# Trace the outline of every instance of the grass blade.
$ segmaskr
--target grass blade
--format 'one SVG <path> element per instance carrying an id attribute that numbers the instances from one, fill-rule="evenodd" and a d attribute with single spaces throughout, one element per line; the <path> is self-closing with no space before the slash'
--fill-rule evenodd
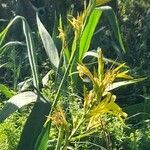
<path id="1" fill-rule="evenodd" d="M 0 48 L 0 55 L 2 55 L 7 47 L 12 46 L 20 45 L 21 46 L 25 46 L 25 44 L 21 42 L 17 41 L 11 41 L 7 43 Z"/>
<path id="2" fill-rule="evenodd" d="M 25 19 L 22 19 L 23 23 L 23 31 L 25 36 L 27 47 L 28 55 L 31 68 L 32 72 L 33 80 L 33 84 L 38 90 L 39 88 L 39 83 L 37 67 L 37 62 L 35 56 L 35 47 L 33 39 L 31 30 L 28 24 Z"/>
<path id="3" fill-rule="evenodd" d="M 51 124 L 48 123 L 44 124 L 44 125 L 40 134 L 38 137 L 37 141 L 35 145 L 34 150 L 45 150 L 47 147 L 49 137 L 50 125 Z"/>
<path id="4" fill-rule="evenodd" d="M 4 40 L 7 33 L 9 29 L 12 25 L 13 23 L 17 21 L 20 17 L 21 16 L 16 16 L 16 17 L 12 19 L 6 27 L 1 33 L 0 31 L 0 46 L 1 46 Z"/>
<path id="5" fill-rule="evenodd" d="M 59 57 L 57 49 L 50 35 L 40 20 L 38 16 L 38 13 L 36 16 L 37 22 L 39 33 L 41 37 L 44 47 L 49 58 L 52 64 L 55 68 L 58 68 L 59 64 Z"/>

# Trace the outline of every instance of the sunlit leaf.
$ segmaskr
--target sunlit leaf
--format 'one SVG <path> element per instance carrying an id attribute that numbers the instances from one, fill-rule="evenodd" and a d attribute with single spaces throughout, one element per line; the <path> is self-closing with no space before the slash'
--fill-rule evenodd
<path id="1" fill-rule="evenodd" d="M 89 51 L 85 53 L 83 58 L 89 57 L 90 56 L 98 58 L 98 54 L 96 50 L 91 50 L 93 51 Z M 103 56 L 103 59 L 105 63 L 111 63 L 116 65 L 120 65 L 122 64 L 114 60 L 107 58 Z M 124 67 L 129 68 L 129 67 L 125 65 Z"/>
<path id="2" fill-rule="evenodd" d="M 121 73 L 117 74 L 116 78 L 131 79 L 133 79 L 133 77 L 127 74 L 129 71 L 122 71 L 124 72 L 119 72 Z"/>
<path id="3" fill-rule="evenodd" d="M 23 25 L 23 31 L 25 36 L 27 48 L 29 60 L 30 66 L 32 71 L 33 81 L 33 85 L 38 89 L 39 89 L 39 85 L 38 72 L 37 63 L 36 56 L 35 45 L 32 34 L 31 30 L 26 20 L 22 17 L 21 17 Z"/>
<path id="4" fill-rule="evenodd" d="M 140 78 L 138 79 L 129 80 L 125 81 L 115 82 L 110 85 L 106 90 L 106 91 L 110 91 L 117 88 L 128 85 L 133 84 L 144 80 L 147 78 Z"/>
<path id="5" fill-rule="evenodd" d="M 39 16 L 38 15 L 37 13 L 36 16 L 37 22 L 39 33 L 40 35 L 45 49 L 48 56 L 52 64 L 55 68 L 58 68 L 59 64 L 59 57 L 57 49 L 50 35 L 40 20 Z"/>
<path id="6" fill-rule="evenodd" d="M 89 17 L 88 21 L 86 25 L 82 35 L 81 37 L 79 49 L 79 60 L 82 60 L 84 55 L 88 50 L 90 46 L 92 37 L 96 27 L 100 18 L 102 14 L 102 12 L 97 9 L 94 9 L 90 16 Z"/>
<path id="7" fill-rule="evenodd" d="M 2 84 L 0 84 L 0 92 L 4 94 L 7 98 L 11 98 L 13 96 L 13 92 L 6 86 Z"/>
<path id="8" fill-rule="evenodd" d="M 37 100 L 37 96 L 34 92 L 28 91 L 29 92 L 24 92 L 16 95 L 10 98 L 6 103 L 3 108 L 0 112 L 0 122 L 4 121 L 4 120 L 17 110 L 22 107 L 36 101 Z"/>

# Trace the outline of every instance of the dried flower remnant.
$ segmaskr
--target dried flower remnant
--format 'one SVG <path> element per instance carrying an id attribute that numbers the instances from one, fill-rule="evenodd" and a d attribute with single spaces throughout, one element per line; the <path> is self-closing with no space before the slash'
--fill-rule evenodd
<path id="1" fill-rule="evenodd" d="M 59 108 L 56 108 L 52 115 L 53 116 L 49 116 L 48 115 L 47 120 L 52 120 L 53 123 L 58 127 L 63 126 L 67 126 L 67 122 L 66 119 L 65 114 L 61 107 L 57 107 Z"/>

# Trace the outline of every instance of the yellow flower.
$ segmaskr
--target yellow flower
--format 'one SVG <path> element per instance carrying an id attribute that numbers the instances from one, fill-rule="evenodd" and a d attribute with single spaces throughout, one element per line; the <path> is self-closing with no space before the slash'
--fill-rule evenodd
<path id="1" fill-rule="evenodd" d="M 104 71 L 104 67 L 103 56 L 101 51 L 102 50 L 98 51 L 98 71 L 94 70 L 94 74 L 92 74 L 88 68 L 83 64 L 78 64 L 78 65 L 77 69 L 82 80 L 85 76 L 87 77 L 91 80 L 93 85 L 93 89 L 89 91 L 87 91 L 86 87 L 84 90 L 84 113 L 88 115 L 90 119 L 89 123 L 88 128 L 92 127 L 92 128 L 96 126 L 96 121 L 98 126 L 100 125 L 99 119 L 98 118 L 105 114 L 112 114 L 116 116 L 120 121 L 123 125 L 125 125 L 122 118 L 124 117 L 125 119 L 127 116 L 128 115 L 124 112 L 122 110 L 116 102 L 115 104 L 116 97 L 117 96 L 113 95 L 109 92 L 108 91 L 109 88 L 117 78 L 129 79 L 133 79 L 131 76 L 127 75 L 128 71 L 122 71 L 122 69 L 125 65 L 126 64 L 122 64 L 116 67 L 117 68 L 110 69 L 105 72 Z"/>
<path id="2" fill-rule="evenodd" d="M 86 6 L 86 2 L 84 5 L 84 11 L 82 13 L 78 13 L 75 19 L 75 17 L 72 17 L 72 19 L 68 19 L 70 23 L 74 29 L 75 30 L 75 34 L 80 35 L 84 26 L 84 23 L 86 19 L 87 15 L 88 12 Z"/>
<path id="3" fill-rule="evenodd" d="M 133 77 L 132 77 L 127 74 L 129 72 L 127 71 L 120 71 L 125 65 L 124 63 L 113 69 L 110 69 L 108 70 L 104 73 L 103 61 L 101 60 L 98 61 L 102 63 L 98 63 L 98 73 L 94 72 L 94 76 L 87 67 L 83 64 L 78 64 L 77 69 L 79 73 L 80 78 L 83 79 L 85 75 L 87 77 L 92 81 L 94 90 L 98 92 L 99 90 L 99 93 L 102 93 L 98 96 L 103 95 L 104 92 L 107 92 L 107 88 L 108 90 L 110 85 L 111 86 L 114 81 L 118 78 L 127 79 L 133 79 Z M 102 56 L 101 59 L 103 59 Z"/>
<path id="4" fill-rule="evenodd" d="M 59 32 L 58 38 L 60 38 L 64 43 L 66 35 L 63 29 L 62 28 L 58 28 Z"/>

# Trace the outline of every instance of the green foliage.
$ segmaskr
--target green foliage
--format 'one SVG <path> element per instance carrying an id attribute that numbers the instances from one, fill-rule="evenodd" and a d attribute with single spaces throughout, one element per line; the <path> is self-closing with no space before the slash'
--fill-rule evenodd
<path id="1" fill-rule="evenodd" d="M 18 113 L 14 113 L 12 116 L 7 119 L 6 120 L 6 121 L 0 124 L 0 145 L 1 145 L 0 149 L 3 150 L 12 150 L 16 149 L 19 141 L 22 130 L 27 117 L 27 114 L 23 113 L 22 114 Z M 0 108 L 1 107 L 4 105 L 0 104 Z"/>
<path id="2" fill-rule="evenodd" d="M 125 48 L 123 44 L 117 19 L 115 14 L 111 7 L 107 6 L 95 7 L 110 1 L 108 0 L 91 0 L 87 5 L 85 4 L 82 12 L 78 12 L 76 15 L 68 14 L 68 20 L 65 25 L 60 15 L 59 20 L 59 36 L 61 43 L 61 48 L 55 44 L 51 36 L 42 23 L 39 12 L 37 12 L 36 19 L 40 38 L 35 37 L 43 40 L 41 40 L 54 70 L 54 78 L 50 71 L 45 75 L 38 73 L 38 64 L 36 58 L 37 54 L 41 60 L 40 56 L 35 49 L 39 44 L 35 44 L 33 34 L 27 21 L 22 16 L 16 16 L 0 34 L 0 51 L 1 57 L 5 56 L 8 46 L 23 45 L 23 43 L 16 41 L 12 41 L 4 44 L 7 33 L 12 25 L 18 21 L 18 19 L 22 21 L 23 25 L 23 31 L 25 38 L 28 58 L 31 70 L 31 75 L 33 78 L 34 93 L 30 96 L 31 91 L 22 92 L 12 97 L 10 90 L 1 84 L 1 91 L 5 96 L 10 98 L 0 112 L 0 119 L 3 120 L 16 110 L 34 101 L 34 105 L 23 129 L 17 149 L 20 150 L 44 150 L 48 148 L 57 150 L 70 148 L 71 149 L 89 149 L 89 147 L 93 149 L 102 149 L 122 148 L 137 149 L 142 147 L 141 142 L 142 139 L 149 143 L 149 126 L 144 127 L 148 130 L 145 135 L 143 133 L 144 124 L 140 129 L 140 125 L 138 129 L 132 127 L 129 129 L 123 130 L 123 126 L 125 126 L 123 118 L 127 118 L 127 114 L 123 111 L 128 109 L 122 109 L 116 102 L 116 97 L 112 90 L 144 80 L 146 78 L 142 78 L 135 80 L 127 74 L 128 72 L 127 66 L 108 59 L 104 58 L 101 51 L 99 51 L 95 54 L 91 49 L 92 45 L 97 48 L 96 44 L 93 40 L 96 34 L 101 32 L 101 29 L 96 30 L 99 26 L 98 22 L 108 21 L 112 31 L 111 39 L 108 40 L 109 46 L 116 50 L 118 54 L 120 54 L 121 50 L 125 52 Z M 11 51 L 14 55 L 12 62 L 14 77 L 13 86 L 14 84 L 14 91 L 17 91 L 17 85 L 21 69 L 21 62 L 17 67 L 16 56 L 13 50 Z M 88 67 L 88 64 L 84 65 L 84 58 L 87 56 L 92 56 L 97 57 L 98 60 L 95 65 Z M 127 8 L 125 7 L 121 11 L 121 15 L 125 18 L 127 18 Z M 113 63 L 109 70 L 105 68 L 104 62 L 106 61 Z M 84 83 L 85 81 L 86 88 L 75 89 L 80 85 L 84 84 L 79 79 L 79 75 Z M 42 80 L 44 89 L 41 91 L 39 78 L 42 76 L 44 76 L 43 80 Z M 134 2 L 130 1 L 123 1 L 124 5 L 127 6 Z M 148 47 L 148 40 L 146 37 L 144 44 Z M 89 63 L 93 63 L 96 58 L 92 58 Z M 2 135 L 7 139 L 8 137 L 2 131 Z M 55 29 L 53 35 L 56 36 L 57 32 Z M 18 142 L 14 141 L 15 149 Z M 43 64 L 48 60 L 43 60 L 42 65 Z M 12 145 L 6 143 L 6 147 Z M 79 97 L 79 92 L 83 97 Z M 20 133 L 16 137 L 17 141 Z M 25 82 L 26 74 L 25 73 L 24 82 Z M 76 96 L 76 90 L 79 91 Z M 144 4 L 147 2 L 140 1 Z M 101 34 L 102 36 L 106 36 L 105 34 Z M 118 55 L 121 59 L 122 55 Z M 12 121 L 9 123 L 14 125 Z M 116 147 L 118 143 L 120 147 Z M 44 71 L 47 69 L 44 66 Z M 114 68 L 115 64 L 118 66 Z M 77 69 L 79 74 L 76 73 Z M 37 11 L 39 10 L 33 7 Z M 125 21 L 129 19 L 124 19 Z M 14 130 L 14 128 L 9 129 Z"/>
<path id="3" fill-rule="evenodd" d="M 150 130 L 149 125 L 150 127 L 150 121 L 149 119 L 141 121 L 140 123 L 129 124 L 129 128 L 125 129 L 125 130 L 121 127 L 119 122 L 117 121 L 115 121 L 115 117 L 112 121 L 111 119 L 108 126 L 108 130 L 109 130 L 111 134 L 112 144 L 113 149 L 118 149 L 122 150 L 126 149 L 135 150 L 141 149 L 142 150 L 148 150 L 150 145 L 150 141 L 149 134 Z"/>
<path id="4" fill-rule="evenodd" d="M 120 21 L 122 32 L 123 32 L 125 41 L 128 49 L 127 53 L 126 58 L 129 64 L 133 67 L 138 67 L 137 69 L 145 72 L 147 70 L 148 72 L 148 67 L 149 61 L 148 61 L 150 57 L 148 51 L 149 53 L 149 46 L 150 46 L 148 41 L 150 40 L 148 35 L 150 31 L 149 24 L 149 11 L 150 3 L 146 0 L 132 1 L 128 0 L 124 1 L 125 0 L 119 0 L 119 5 L 118 3 L 119 9 Z"/>
<path id="5" fill-rule="evenodd" d="M 38 137 L 42 131 L 44 123 L 45 123 L 46 119 L 46 117 L 49 113 L 51 107 L 49 103 L 40 97 L 38 97 L 37 101 L 34 105 L 30 114 L 29 117 L 28 117 L 22 132 L 20 140 L 18 145 L 17 150 L 24 150 L 29 149 L 33 150 L 36 144 L 36 142 L 38 139 Z"/>
<path id="6" fill-rule="evenodd" d="M 60 62 L 59 61 L 59 57 L 57 49 L 51 37 L 46 29 L 43 25 L 39 18 L 38 13 L 36 15 L 37 24 L 39 33 L 41 37 L 44 47 L 49 58 L 53 66 L 54 66 L 57 70 Z"/>

